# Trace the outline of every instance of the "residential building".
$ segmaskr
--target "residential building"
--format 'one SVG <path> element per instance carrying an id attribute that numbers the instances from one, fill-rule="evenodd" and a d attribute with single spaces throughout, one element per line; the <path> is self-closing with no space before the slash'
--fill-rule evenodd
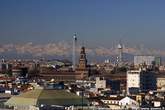
<path id="1" fill-rule="evenodd" d="M 127 71 L 127 94 L 136 94 L 140 92 L 146 92 L 152 90 L 156 90 L 156 78 L 155 73 L 154 71 L 150 71 L 145 69 L 144 70 L 140 69 L 138 70 L 131 70 Z"/>
<path id="2" fill-rule="evenodd" d="M 140 74 L 141 70 L 129 70 L 131 71 L 127 71 L 127 94 L 134 93 L 138 93 L 140 89 Z"/>
<path id="3" fill-rule="evenodd" d="M 101 99 L 101 101 L 110 107 L 110 109 L 117 110 L 121 109 L 120 108 L 119 103 L 119 101 L 123 98 L 125 97 L 117 96 L 109 96 L 111 97 L 106 97 Z"/>
<path id="4" fill-rule="evenodd" d="M 126 98 L 121 99 L 119 102 L 120 109 L 138 109 L 139 107 L 139 103 L 135 100 L 129 97 L 124 97 Z"/>
<path id="5" fill-rule="evenodd" d="M 99 89 L 105 89 L 106 87 L 106 80 L 104 78 L 96 77 L 96 88 Z"/>
<path id="6" fill-rule="evenodd" d="M 157 90 L 164 90 L 165 86 L 165 77 L 161 75 L 162 76 L 157 77 Z"/>

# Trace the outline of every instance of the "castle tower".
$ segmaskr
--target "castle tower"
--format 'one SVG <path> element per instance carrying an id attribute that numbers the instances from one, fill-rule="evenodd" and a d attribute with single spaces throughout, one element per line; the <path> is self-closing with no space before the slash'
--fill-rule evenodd
<path id="1" fill-rule="evenodd" d="M 87 61 L 85 50 L 85 47 L 82 47 L 80 53 L 79 63 L 77 69 L 76 68 L 76 73 L 81 74 L 81 78 L 78 79 L 83 79 L 87 77 L 88 75 Z"/>
<path id="2" fill-rule="evenodd" d="M 87 67 L 87 62 L 85 50 L 85 47 L 82 47 L 80 52 L 80 56 L 78 68 L 83 70 L 84 68 L 84 71 Z"/>

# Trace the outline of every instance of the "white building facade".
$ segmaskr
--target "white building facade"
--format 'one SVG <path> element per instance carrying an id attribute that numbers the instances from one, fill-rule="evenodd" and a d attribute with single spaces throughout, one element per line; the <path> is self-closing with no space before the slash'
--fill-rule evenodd
<path id="1" fill-rule="evenodd" d="M 140 74 L 141 70 L 129 70 L 131 71 L 127 71 L 127 94 L 129 95 L 131 91 L 132 88 L 132 92 L 134 90 L 139 91 L 140 89 Z"/>
<path id="2" fill-rule="evenodd" d="M 156 80 L 155 73 L 152 71 L 143 70 L 139 69 L 141 70 L 131 70 L 127 71 L 127 92 L 128 96 L 130 94 L 136 94 L 142 91 L 143 92 L 145 92 L 151 90 L 156 90 Z"/>
<path id="3" fill-rule="evenodd" d="M 124 97 L 126 98 L 121 99 L 119 102 L 120 109 L 134 109 L 135 110 L 139 109 L 139 103 L 136 101 L 128 97 Z"/>
<path id="4" fill-rule="evenodd" d="M 106 80 L 103 79 L 105 78 L 96 77 L 96 88 L 99 89 L 105 89 L 106 87 Z"/>
<path id="5" fill-rule="evenodd" d="M 157 77 L 157 90 L 163 90 L 165 87 L 165 77 Z"/>

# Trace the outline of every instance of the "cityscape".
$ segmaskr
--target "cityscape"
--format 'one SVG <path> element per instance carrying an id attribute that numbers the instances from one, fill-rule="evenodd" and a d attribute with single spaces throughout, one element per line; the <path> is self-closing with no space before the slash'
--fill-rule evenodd
<path id="1" fill-rule="evenodd" d="M 165 110 L 165 52 L 164 48 L 165 34 L 164 29 L 165 19 L 164 8 L 165 2 L 160 0 L 133 1 L 129 0 L 80 0 L 19 0 L 1 0 L 0 3 L 0 87 L 0 110 Z"/>

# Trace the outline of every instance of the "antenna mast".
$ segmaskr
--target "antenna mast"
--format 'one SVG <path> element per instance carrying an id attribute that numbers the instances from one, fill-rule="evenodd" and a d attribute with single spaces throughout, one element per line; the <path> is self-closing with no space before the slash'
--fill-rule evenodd
<path id="1" fill-rule="evenodd" d="M 77 39 L 76 34 L 74 34 L 73 39 L 73 44 L 72 57 L 72 61 L 73 65 L 72 66 L 73 70 L 75 70 L 76 62 L 76 49 Z"/>

